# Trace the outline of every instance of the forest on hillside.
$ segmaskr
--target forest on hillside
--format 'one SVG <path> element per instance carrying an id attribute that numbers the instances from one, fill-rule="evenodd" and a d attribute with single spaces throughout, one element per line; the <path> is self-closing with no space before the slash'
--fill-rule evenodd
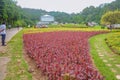
<path id="1" fill-rule="evenodd" d="M 100 23 L 100 18 L 101 20 L 102 15 L 109 11 L 111 11 L 120 10 L 120 0 L 116 0 L 110 3 L 108 3 L 102 4 L 97 7 L 91 6 L 87 7 L 82 11 L 78 13 L 74 13 L 70 14 L 64 12 L 54 11 L 49 12 L 45 10 L 39 9 L 22 8 L 19 6 L 18 6 L 16 1 L 14 0 L 0 0 L 0 24 L 2 21 L 6 21 L 7 25 L 10 24 L 15 27 L 16 26 L 21 26 L 34 25 L 40 20 L 40 16 L 46 14 L 47 14 L 51 15 L 55 17 L 55 21 L 59 22 L 60 23 L 75 23 L 79 24 L 88 22 L 92 22 L 93 21 L 97 23 Z"/>

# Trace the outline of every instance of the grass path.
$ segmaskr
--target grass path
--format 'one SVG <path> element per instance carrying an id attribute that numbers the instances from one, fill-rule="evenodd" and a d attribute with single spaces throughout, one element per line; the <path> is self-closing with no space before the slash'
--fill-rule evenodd
<path id="1" fill-rule="evenodd" d="M 113 34 L 111 33 L 107 34 L 106 36 L 106 34 L 98 35 L 94 37 L 93 37 L 89 40 L 90 42 L 91 51 L 90 51 L 94 60 L 94 62 L 97 68 L 98 68 L 102 75 L 104 75 L 105 79 L 106 80 L 120 80 L 120 55 L 118 55 L 112 52 L 107 45 L 105 41 L 105 37 L 108 35 Z"/>

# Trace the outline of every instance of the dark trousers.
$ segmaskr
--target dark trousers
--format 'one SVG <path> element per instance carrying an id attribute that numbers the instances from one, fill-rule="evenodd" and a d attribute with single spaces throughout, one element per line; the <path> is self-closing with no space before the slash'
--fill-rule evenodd
<path id="1" fill-rule="evenodd" d="M 6 34 L 1 34 L 2 38 L 1 37 L 2 45 L 5 45 L 5 42 Z"/>

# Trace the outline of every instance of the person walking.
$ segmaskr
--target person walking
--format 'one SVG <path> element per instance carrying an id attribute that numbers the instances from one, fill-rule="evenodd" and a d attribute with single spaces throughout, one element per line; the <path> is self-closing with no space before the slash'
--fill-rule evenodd
<path id="1" fill-rule="evenodd" d="M 0 34 L 1 36 L 2 46 L 6 46 L 5 42 L 6 36 L 6 25 L 4 21 L 0 26 Z"/>

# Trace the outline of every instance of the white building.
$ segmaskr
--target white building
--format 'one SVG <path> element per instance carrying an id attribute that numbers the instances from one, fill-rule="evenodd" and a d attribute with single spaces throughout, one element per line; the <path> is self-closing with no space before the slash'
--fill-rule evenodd
<path id="1" fill-rule="evenodd" d="M 112 24 L 111 27 L 112 25 L 112 29 L 120 29 L 120 24 Z M 110 29 L 110 25 L 107 25 L 107 28 Z"/>
<path id="2" fill-rule="evenodd" d="M 92 26 L 90 27 L 97 25 L 97 23 L 93 22 L 87 22 L 87 26 Z"/>
<path id="3" fill-rule="evenodd" d="M 36 27 L 47 27 L 47 25 L 54 22 L 54 17 L 50 15 L 44 15 L 40 17 L 40 21 L 37 23 Z"/>
<path id="4" fill-rule="evenodd" d="M 41 15 L 40 21 L 45 22 L 53 22 L 54 21 L 54 17 L 50 15 L 43 15 L 42 17 Z"/>

